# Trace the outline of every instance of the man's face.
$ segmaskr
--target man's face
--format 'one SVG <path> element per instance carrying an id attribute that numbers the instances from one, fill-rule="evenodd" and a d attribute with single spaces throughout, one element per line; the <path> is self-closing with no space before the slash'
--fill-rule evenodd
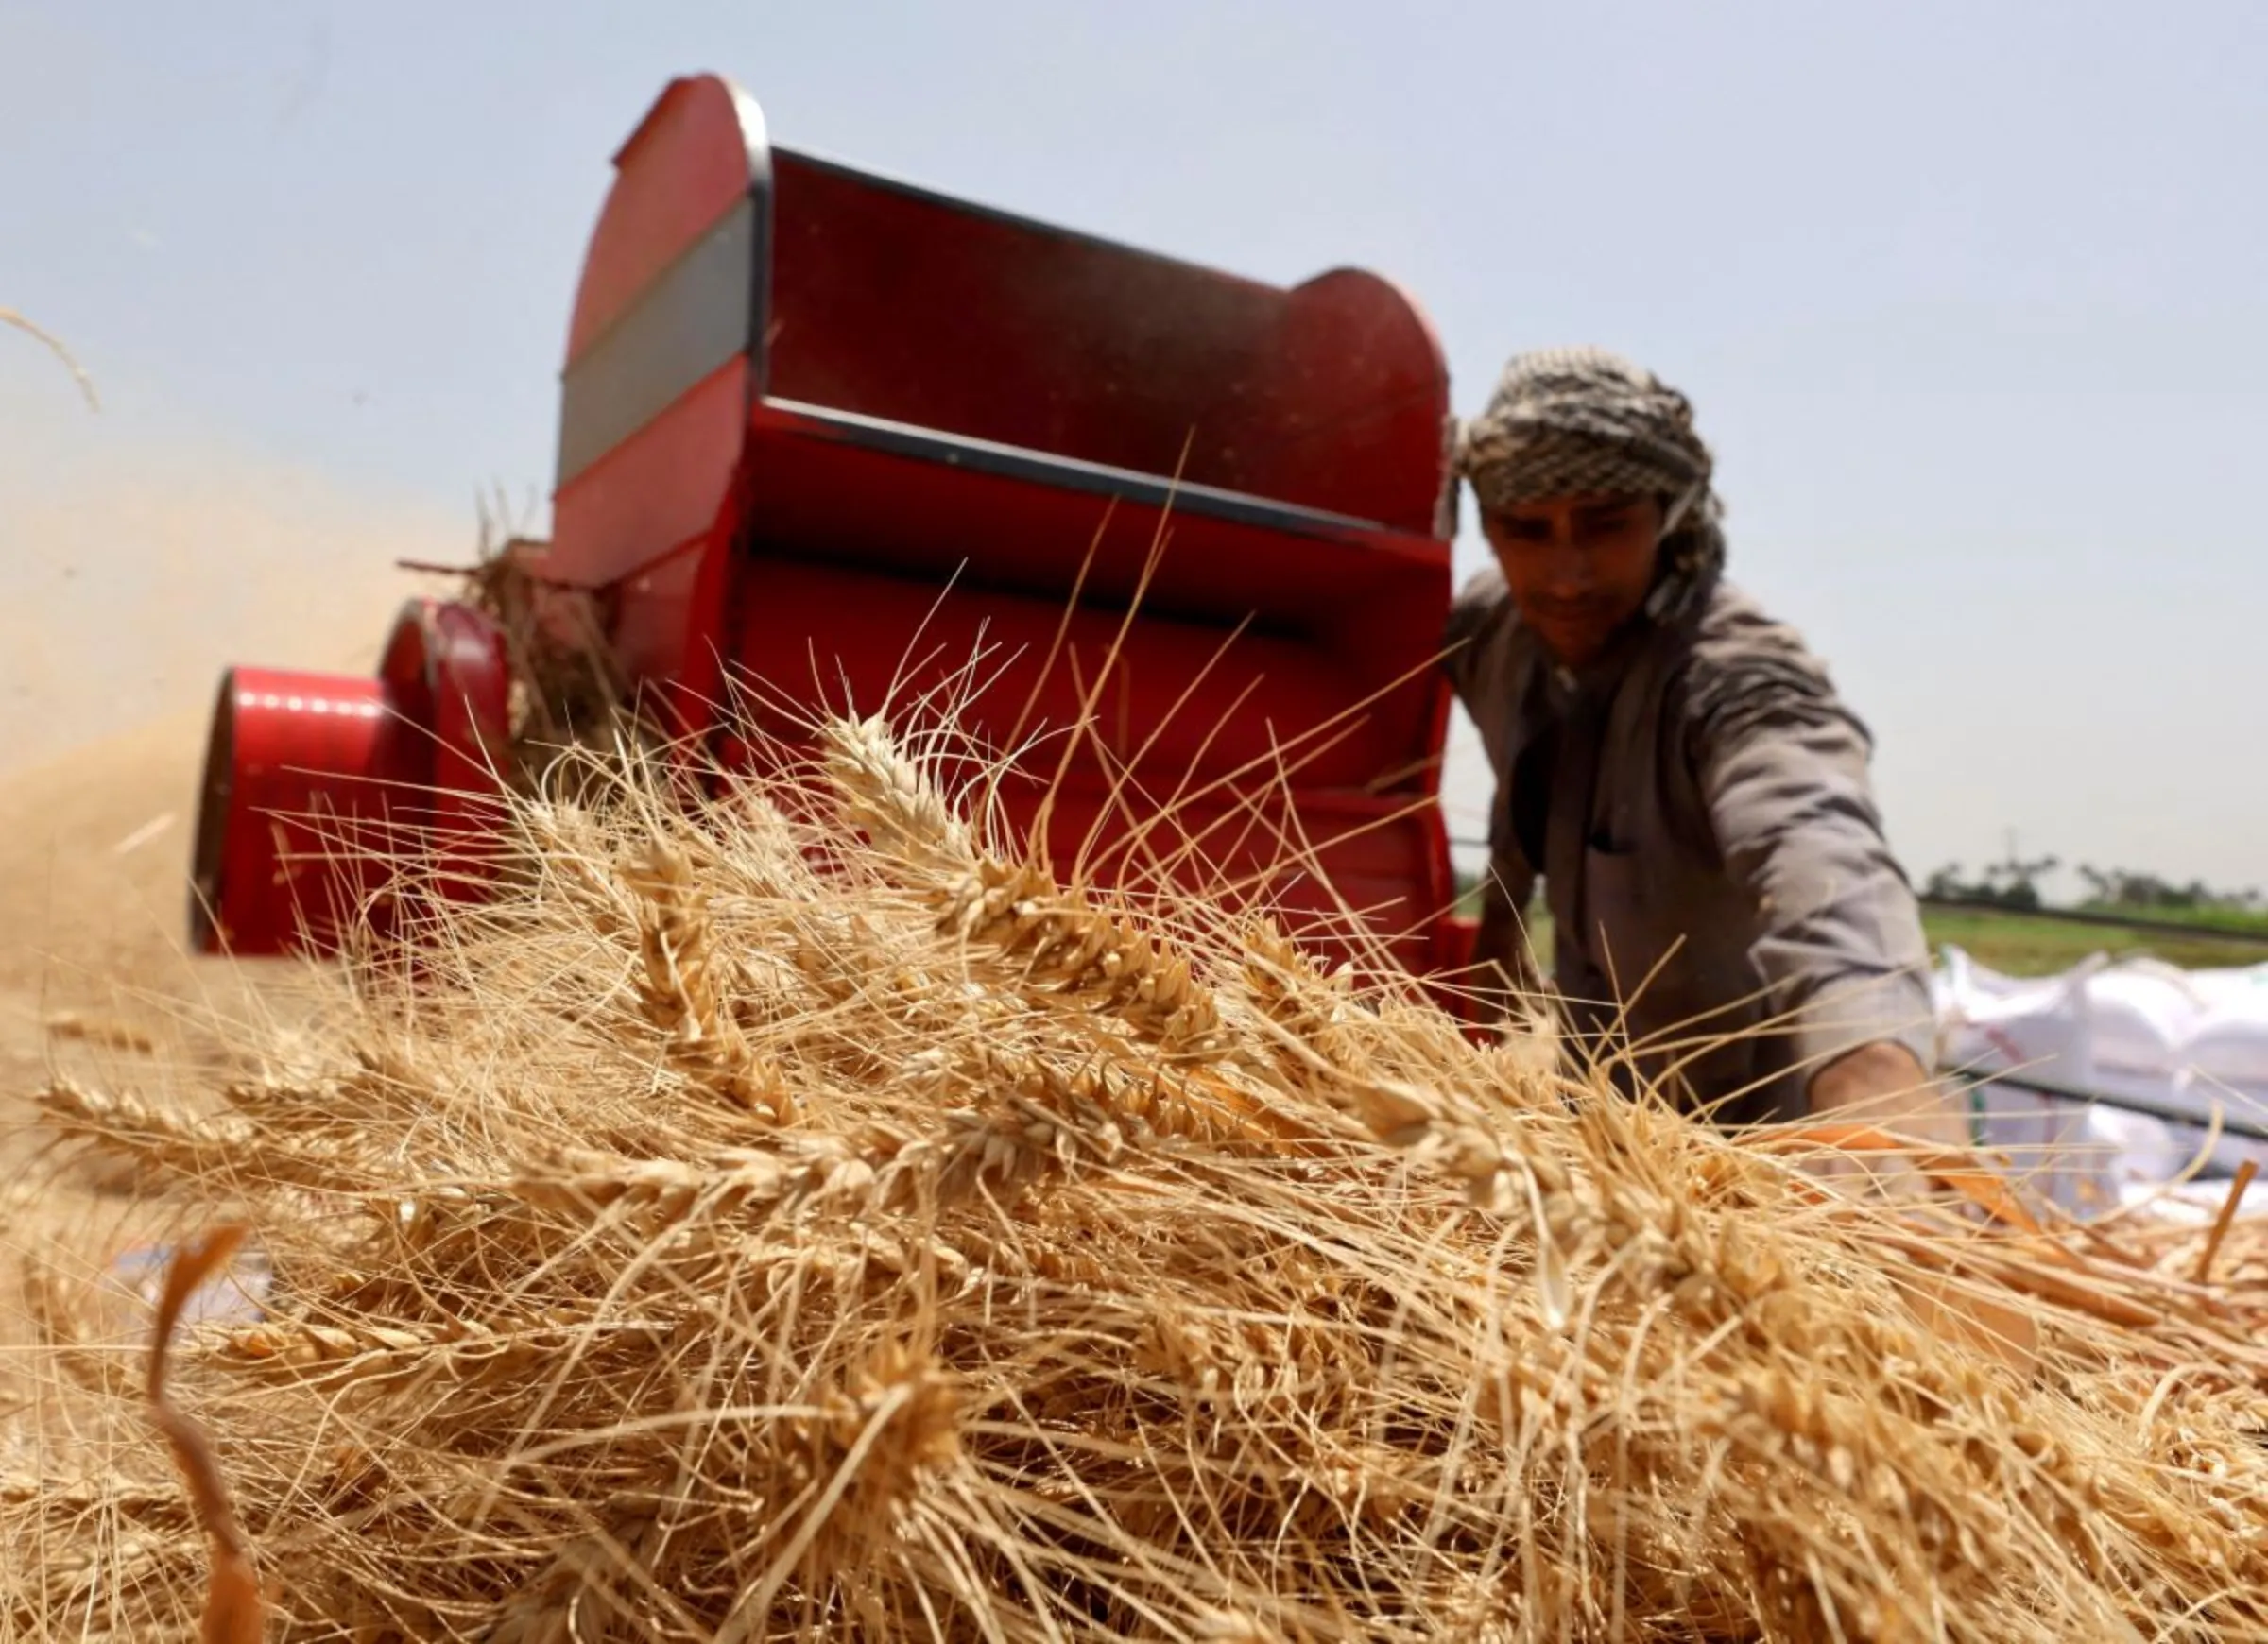
<path id="1" fill-rule="evenodd" d="M 1663 515 L 1659 500 L 1650 497 L 1575 496 L 1537 501 L 1483 515 L 1483 526 L 1522 620 L 1535 630 L 1556 660 L 1571 667 L 1581 667 L 1599 656 L 1616 631 L 1640 609 L 1652 584 Z"/>

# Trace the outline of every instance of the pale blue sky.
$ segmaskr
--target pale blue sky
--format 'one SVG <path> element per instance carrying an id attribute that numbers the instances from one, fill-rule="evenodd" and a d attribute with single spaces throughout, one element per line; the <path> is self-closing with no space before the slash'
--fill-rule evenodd
<path id="1" fill-rule="evenodd" d="M 714 67 L 758 96 L 778 138 L 1021 211 L 1278 282 L 1356 262 L 1406 283 L 1446 338 L 1461 410 L 1476 409 L 1506 353 L 1566 340 L 1624 349 L 1691 391 L 1719 458 L 1737 578 L 1805 628 L 1881 740 L 1878 774 L 1895 840 L 1915 869 L 1993 853 L 2013 826 L 2030 850 L 2245 882 L 2268 881 L 2268 755 L 2259 747 L 2268 626 L 2258 490 L 2268 409 L 2268 6 L 2225 4 L 0 4 L 0 296 L 70 339 L 107 396 L 98 418 L 26 340 L 0 333 L 1 769 L 108 720 L 62 706 L 103 686 L 112 720 L 165 691 L 201 696 L 214 656 L 163 634 L 192 625 L 214 646 L 257 631 L 246 610 L 334 621 L 382 553 L 463 550 L 476 489 L 547 490 L 564 316 L 612 150 L 672 73 Z"/>

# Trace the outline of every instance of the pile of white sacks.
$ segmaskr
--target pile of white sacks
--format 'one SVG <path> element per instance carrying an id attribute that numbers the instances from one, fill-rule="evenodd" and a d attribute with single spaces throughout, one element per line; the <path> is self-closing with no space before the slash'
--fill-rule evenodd
<path id="1" fill-rule="evenodd" d="M 1941 1067 L 1974 1083 L 1967 1092 L 1982 1141 L 2009 1155 L 2010 1164 L 2060 1204 L 2084 1216 L 2151 1199 L 2166 1214 L 2206 1217 L 2220 1209 L 2241 1161 L 2250 1156 L 2260 1169 L 2242 1208 L 2256 1213 L 2268 1209 L 2268 968 L 2186 970 L 2151 960 L 2092 960 L 2056 977 L 2019 980 L 1983 968 L 1958 948 L 1947 947 L 1934 980 Z"/>

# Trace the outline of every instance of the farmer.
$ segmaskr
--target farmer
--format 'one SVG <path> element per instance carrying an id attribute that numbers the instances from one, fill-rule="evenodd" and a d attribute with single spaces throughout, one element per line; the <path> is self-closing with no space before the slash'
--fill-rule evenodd
<path id="1" fill-rule="evenodd" d="M 1727 1125 L 1820 1115 L 1863 1120 L 1917 1139 L 1959 1144 L 1962 1131 L 1930 1079 L 1933 1018 L 1916 899 L 1884 838 L 1868 780 L 1869 736 L 1797 637 L 1728 585 L 1710 461 L 1685 398 L 1641 368 L 1598 350 L 1554 350 L 1514 358 L 1485 412 L 1463 431 L 1457 458 L 1496 559 L 1453 603 L 1446 667 L 1485 744 L 1497 783 L 1477 961 L 1502 986 L 1496 1004 L 1539 995 L 1521 924 L 1539 875 L 1552 918 L 1555 976 L 1550 1001 L 1562 1034 L 1607 1058 L 1632 1052 L 1647 1077 Z"/>

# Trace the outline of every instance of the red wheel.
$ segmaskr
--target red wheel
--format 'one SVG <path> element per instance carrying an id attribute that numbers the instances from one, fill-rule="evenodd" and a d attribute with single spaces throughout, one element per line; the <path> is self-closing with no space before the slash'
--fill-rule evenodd
<path id="1" fill-rule="evenodd" d="M 345 928 L 364 916 L 383 877 L 382 840 L 387 760 L 391 732 L 382 690 L 376 680 L 266 670 L 234 669 L 224 676 L 216 701 L 205 765 L 193 864 L 191 942 L 195 951 L 266 955 L 333 946 Z"/>
<path id="2" fill-rule="evenodd" d="M 379 664 L 380 680 L 405 733 L 405 769 L 412 770 L 428 835 L 417 844 L 429 854 L 435 887 L 451 900 L 477 899 L 487 881 L 485 844 L 496 826 L 509 725 L 509 668 L 502 634 L 485 614 L 461 603 L 416 599 L 404 608 Z"/>
<path id="3" fill-rule="evenodd" d="M 477 898 L 488 881 L 483 846 L 496 820 L 509 708 L 509 677 L 502 636 L 481 612 L 455 602 L 416 600 L 404 607 L 375 679 L 239 668 L 223 679 L 208 745 L 194 856 L 190 920 L 193 950 L 251 956 L 336 950 L 357 927 L 387 934 L 394 929 L 402 870 L 416 865 L 425 881 L 452 900 Z"/>

